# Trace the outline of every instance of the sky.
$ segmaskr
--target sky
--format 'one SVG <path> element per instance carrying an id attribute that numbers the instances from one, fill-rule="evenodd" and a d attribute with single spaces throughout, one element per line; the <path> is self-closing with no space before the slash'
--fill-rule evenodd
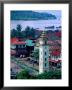
<path id="1" fill-rule="evenodd" d="M 61 10 L 36 10 L 36 12 L 41 12 L 50 13 L 56 16 L 58 20 L 59 19 L 61 18 Z"/>

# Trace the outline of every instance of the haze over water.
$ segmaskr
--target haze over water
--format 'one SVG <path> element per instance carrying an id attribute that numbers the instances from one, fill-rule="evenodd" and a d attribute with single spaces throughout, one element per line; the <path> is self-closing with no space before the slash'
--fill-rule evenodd
<path id="1" fill-rule="evenodd" d="M 36 29 L 37 28 L 39 28 L 39 30 L 44 30 L 45 28 L 46 27 L 51 26 L 55 26 L 56 27 L 61 26 L 61 21 L 59 20 L 34 20 L 36 21 L 32 20 L 33 21 L 29 20 L 31 21 L 19 20 L 11 20 L 11 30 L 14 28 L 16 28 L 17 24 L 21 24 L 22 26 L 22 30 L 23 30 L 28 26 L 32 27 Z"/>
<path id="2" fill-rule="evenodd" d="M 21 24 L 22 28 L 23 31 L 27 26 L 33 27 L 34 29 L 38 28 L 40 30 L 45 30 L 45 27 L 53 26 L 57 27 L 61 26 L 61 11 L 57 10 L 59 11 L 55 10 L 45 11 L 44 10 L 40 11 L 37 10 L 37 12 L 43 12 L 50 13 L 56 16 L 57 18 L 58 19 L 49 20 L 51 19 L 47 20 L 26 20 L 28 21 L 24 20 L 11 20 L 11 25 L 10 23 L 11 30 L 15 28 L 16 28 L 17 24 Z M 56 29 L 55 27 L 54 31 Z"/>

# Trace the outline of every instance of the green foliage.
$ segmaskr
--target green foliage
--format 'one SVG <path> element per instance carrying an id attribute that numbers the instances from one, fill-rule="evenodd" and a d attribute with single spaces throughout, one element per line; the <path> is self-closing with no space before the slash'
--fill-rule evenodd
<path id="1" fill-rule="evenodd" d="M 11 38 L 15 38 L 15 37 L 19 38 L 23 38 L 23 34 L 21 30 L 22 30 L 22 27 L 19 23 L 16 28 L 17 29 L 12 29 L 11 32 Z"/>
<path id="2" fill-rule="evenodd" d="M 19 23 L 16 28 L 16 30 L 14 29 L 11 30 L 11 37 L 14 38 L 14 37 L 21 38 L 31 38 L 29 37 L 35 38 L 35 29 L 31 28 L 28 26 L 26 27 L 24 31 L 22 31 L 22 27 Z"/>
<path id="3" fill-rule="evenodd" d="M 37 76 L 37 79 L 61 79 L 61 71 L 57 71 L 59 70 L 55 71 L 51 71 L 40 74 Z"/>
<path id="4" fill-rule="evenodd" d="M 30 35 L 30 27 L 28 25 L 25 29 L 25 34 L 26 36 L 24 37 L 28 38 Z"/>
<path id="5" fill-rule="evenodd" d="M 31 28 L 28 26 L 25 28 L 25 34 L 26 36 L 24 37 L 28 38 L 30 37 L 34 38 L 35 36 L 35 29 Z"/>
<path id="6" fill-rule="evenodd" d="M 28 79 L 29 77 L 29 72 L 28 71 L 24 69 L 24 70 L 17 74 L 17 79 Z"/>
<path id="7" fill-rule="evenodd" d="M 17 34 L 18 39 L 19 38 L 22 38 L 23 36 L 22 31 L 21 33 L 22 27 L 19 23 L 16 28 L 18 36 Z"/>
<path id="8" fill-rule="evenodd" d="M 39 58 L 39 49 L 38 49 L 34 50 L 34 52 L 32 54 L 32 55 L 37 61 Z"/>
<path id="9" fill-rule="evenodd" d="M 54 71 L 45 72 L 36 76 L 33 76 L 29 75 L 29 71 L 25 69 L 24 70 L 17 74 L 17 79 L 61 79 L 61 71 L 58 70 Z"/>
<path id="10" fill-rule="evenodd" d="M 22 27 L 19 23 L 16 28 L 17 31 L 20 32 L 21 32 Z"/>
<path id="11" fill-rule="evenodd" d="M 33 38 L 35 38 L 35 29 L 31 28 L 31 29 L 30 33 Z"/>
<path id="12" fill-rule="evenodd" d="M 36 76 L 33 76 L 29 75 L 29 71 L 26 69 L 24 69 L 24 70 L 18 73 L 16 77 L 18 79 L 36 79 Z"/>
<path id="13" fill-rule="evenodd" d="M 19 23 L 16 28 L 17 29 L 12 29 L 11 32 L 11 37 L 14 38 L 15 37 L 25 39 L 29 38 L 28 39 L 34 38 L 33 39 L 37 36 L 37 37 L 41 37 L 40 36 L 41 33 L 37 30 L 28 26 L 22 31 L 22 27 Z M 61 38 L 55 35 L 55 32 L 57 31 L 48 30 L 50 31 L 46 31 L 46 32 L 48 36 L 48 40 L 60 40 Z M 60 33 L 59 29 L 57 32 Z"/>
<path id="14" fill-rule="evenodd" d="M 11 38 L 14 38 L 18 36 L 18 34 L 17 30 L 13 29 L 11 31 Z"/>

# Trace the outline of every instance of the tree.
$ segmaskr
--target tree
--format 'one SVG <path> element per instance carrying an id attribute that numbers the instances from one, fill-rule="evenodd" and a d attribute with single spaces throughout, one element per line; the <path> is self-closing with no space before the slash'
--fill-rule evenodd
<path id="1" fill-rule="evenodd" d="M 32 54 L 32 55 L 37 61 L 39 58 L 39 49 L 38 49 L 34 50 L 34 52 Z"/>
<path id="2" fill-rule="evenodd" d="M 34 38 L 35 38 L 35 29 L 34 28 L 30 28 L 29 26 L 26 27 L 24 31 L 22 31 L 22 27 L 19 23 L 16 28 L 17 29 L 12 29 L 11 32 L 11 37 L 24 38 L 31 38 L 29 37 Z"/>
<path id="3" fill-rule="evenodd" d="M 21 30 L 22 30 L 22 27 L 19 23 L 16 28 L 17 32 L 17 37 L 19 38 L 23 38 L 23 34 Z"/>
<path id="4" fill-rule="evenodd" d="M 22 27 L 19 23 L 16 28 L 17 31 L 20 32 L 21 32 Z"/>
<path id="5" fill-rule="evenodd" d="M 24 37 L 28 38 L 30 34 L 30 27 L 28 25 L 25 29 L 25 34 L 26 36 Z"/>
<path id="6" fill-rule="evenodd" d="M 26 69 L 22 70 L 24 71 L 19 72 L 16 76 L 17 79 L 36 79 L 36 76 L 29 75 L 29 71 Z"/>
<path id="7" fill-rule="evenodd" d="M 11 38 L 17 37 L 17 30 L 13 29 L 11 31 Z"/>
<path id="8" fill-rule="evenodd" d="M 25 28 L 25 32 L 26 38 L 31 38 L 29 37 L 35 38 L 35 29 L 28 26 Z"/>
<path id="9" fill-rule="evenodd" d="M 35 38 L 35 29 L 31 28 L 30 36 L 32 36 L 32 38 Z"/>

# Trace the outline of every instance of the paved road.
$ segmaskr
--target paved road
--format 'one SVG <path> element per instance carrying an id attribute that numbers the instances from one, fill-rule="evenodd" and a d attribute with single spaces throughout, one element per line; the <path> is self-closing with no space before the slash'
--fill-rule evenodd
<path id="1" fill-rule="evenodd" d="M 15 58 L 10 59 L 15 62 L 17 65 L 23 69 L 25 68 L 26 69 L 30 72 L 28 73 L 32 75 L 37 75 L 38 74 L 38 70 L 34 69 L 35 68 L 29 67 L 29 66 L 25 64 L 20 62 L 20 61 Z"/>

